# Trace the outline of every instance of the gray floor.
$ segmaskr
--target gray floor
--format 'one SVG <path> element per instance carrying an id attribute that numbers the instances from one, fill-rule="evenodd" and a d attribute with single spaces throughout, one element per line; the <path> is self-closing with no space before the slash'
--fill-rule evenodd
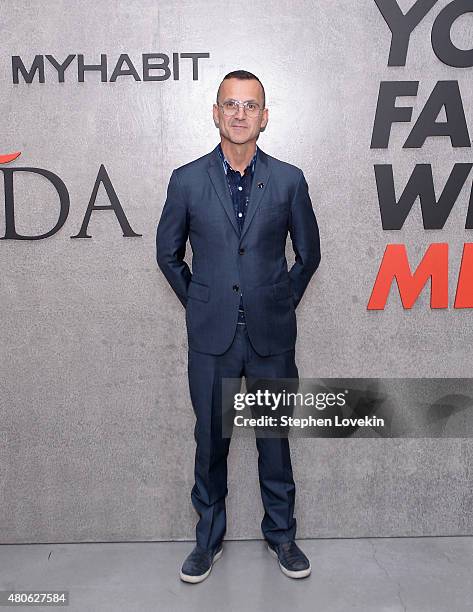
<path id="1" fill-rule="evenodd" d="M 161 611 L 249 612 L 267 610 L 272 612 L 302 610 L 335 612 L 360 611 L 465 612 L 473 610 L 473 537 L 426 537 L 419 538 L 335 539 L 307 540 L 298 542 L 311 560 L 313 571 L 311 577 L 298 581 L 289 579 L 281 573 L 275 559 L 269 555 L 262 541 L 239 541 L 225 542 L 223 556 L 216 563 L 208 579 L 199 585 L 183 584 L 178 577 L 178 568 L 194 544 L 187 542 L 0 545 L 1 590 L 66 589 L 70 595 L 69 611 Z M 36 610 L 52 610 L 45 607 L 35 607 Z"/>

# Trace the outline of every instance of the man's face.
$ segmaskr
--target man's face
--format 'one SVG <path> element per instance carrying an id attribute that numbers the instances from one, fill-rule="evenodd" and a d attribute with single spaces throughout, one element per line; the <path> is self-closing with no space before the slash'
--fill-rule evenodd
<path id="1" fill-rule="evenodd" d="M 215 103 L 213 106 L 213 116 L 215 124 L 219 127 L 221 138 L 236 144 L 244 144 L 252 141 L 256 142 L 261 129 L 266 126 L 268 119 L 268 109 L 263 110 L 253 117 L 249 117 L 245 109 L 240 106 L 237 113 L 233 116 L 228 116 L 223 114 L 223 109 Z M 242 102 L 249 101 L 256 102 L 263 109 L 263 92 L 260 84 L 256 79 L 246 80 L 231 78 L 223 81 L 220 90 L 218 102 L 221 104 L 226 101 L 232 99 Z"/>

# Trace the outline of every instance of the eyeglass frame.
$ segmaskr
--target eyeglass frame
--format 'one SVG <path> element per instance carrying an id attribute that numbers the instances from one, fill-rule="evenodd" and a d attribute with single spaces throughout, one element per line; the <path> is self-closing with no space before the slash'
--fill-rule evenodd
<path id="1" fill-rule="evenodd" d="M 254 117 L 258 116 L 261 112 L 266 109 L 260 107 L 258 103 L 252 100 L 242 101 L 235 99 L 230 98 L 223 103 L 217 102 L 217 106 L 221 108 L 224 115 L 227 116 L 235 116 L 239 111 L 240 107 L 243 107 L 246 115 L 251 116 L 248 113 L 248 109 L 247 105 L 251 103 L 258 106 L 258 110 Z M 227 102 L 233 102 L 238 106 L 238 110 L 232 115 L 226 115 L 224 111 L 224 104 Z"/>

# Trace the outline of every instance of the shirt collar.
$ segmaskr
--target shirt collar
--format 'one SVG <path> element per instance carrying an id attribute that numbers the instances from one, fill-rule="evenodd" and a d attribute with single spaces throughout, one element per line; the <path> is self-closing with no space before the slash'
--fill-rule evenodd
<path id="1" fill-rule="evenodd" d="M 224 169 L 226 175 L 229 168 L 233 170 L 230 163 L 226 158 L 224 154 L 220 142 L 217 149 L 222 162 Z M 256 145 L 255 153 L 253 157 L 247 167 L 251 167 L 251 171 L 253 174 L 256 162 L 258 151 L 258 146 Z"/>

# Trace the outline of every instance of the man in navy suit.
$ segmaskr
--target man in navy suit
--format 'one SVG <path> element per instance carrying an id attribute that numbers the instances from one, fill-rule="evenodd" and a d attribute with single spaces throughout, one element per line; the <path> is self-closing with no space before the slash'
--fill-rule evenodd
<path id="1" fill-rule="evenodd" d="M 213 119 L 220 132 L 220 143 L 212 152 L 172 171 L 166 200 L 157 230 L 156 241 L 158 265 L 185 309 L 189 348 L 188 357 L 189 388 L 196 419 L 194 435 L 196 443 L 195 478 L 191 499 L 199 518 L 196 530 L 196 546 L 184 562 L 180 574 L 182 580 L 194 584 L 208 577 L 214 561 L 220 557 L 226 528 L 227 461 L 230 439 L 222 437 L 222 379 L 259 379 L 299 378 L 295 361 L 296 323 L 295 310 L 320 261 L 319 231 L 309 195 L 307 183 L 301 170 L 266 154 L 255 143 L 268 121 L 264 89 L 257 76 L 239 69 L 226 75 L 220 85 L 213 109 Z M 261 527 L 270 552 L 278 559 L 281 570 L 293 579 L 310 575 L 310 562 L 295 542 L 296 521 L 293 515 L 295 494 L 288 437 L 263 437 L 256 437 L 261 494 L 265 512 Z M 296 259 L 289 271 L 285 256 L 286 238 L 289 231 Z M 184 260 L 187 239 L 192 247 L 192 271 Z"/>

